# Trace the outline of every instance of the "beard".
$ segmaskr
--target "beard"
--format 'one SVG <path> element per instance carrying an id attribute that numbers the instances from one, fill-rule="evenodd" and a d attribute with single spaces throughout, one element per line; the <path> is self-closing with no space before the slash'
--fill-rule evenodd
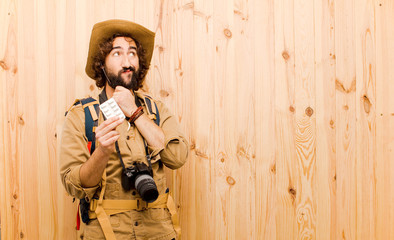
<path id="1" fill-rule="evenodd" d="M 122 76 L 121 76 L 124 71 L 128 69 L 123 69 L 119 71 L 117 75 L 112 73 L 106 70 L 106 72 L 108 72 L 107 77 L 108 84 L 111 88 L 115 89 L 117 86 L 121 86 L 126 88 L 127 89 L 136 91 L 137 89 L 138 91 L 138 83 L 137 76 L 139 75 L 139 71 L 135 71 L 135 69 L 133 68 L 131 69 L 131 79 L 128 81 L 123 80 Z M 130 77 L 128 76 L 127 76 L 128 80 Z"/>

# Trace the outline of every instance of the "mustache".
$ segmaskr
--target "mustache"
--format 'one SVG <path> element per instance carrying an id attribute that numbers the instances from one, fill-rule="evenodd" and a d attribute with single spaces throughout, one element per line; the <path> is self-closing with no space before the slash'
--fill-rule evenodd
<path id="1" fill-rule="evenodd" d="M 133 66 L 132 66 L 125 68 L 124 66 L 121 71 L 122 72 L 130 71 L 135 72 L 135 67 Z"/>

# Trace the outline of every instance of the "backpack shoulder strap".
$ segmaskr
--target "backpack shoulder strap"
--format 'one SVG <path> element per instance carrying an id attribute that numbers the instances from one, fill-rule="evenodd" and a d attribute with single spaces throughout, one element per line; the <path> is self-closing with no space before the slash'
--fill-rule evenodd
<path id="1" fill-rule="evenodd" d="M 98 125 L 99 108 L 99 104 L 98 100 L 97 100 L 92 97 L 89 97 L 85 98 L 80 100 L 80 101 L 84 110 L 85 116 L 85 134 L 88 140 L 88 142 L 87 146 L 91 155 L 94 152 L 95 148 L 95 130 Z"/>
<path id="2" fill-rule="evenodd" d="M 144 94 L 143 97 L 144 102 L 148 111 L 148 114 L 150 118 L 154 120 L 157 125 L 160 126 L 160 116 L 159 111 L 155 102 L 150 96 Z"/>

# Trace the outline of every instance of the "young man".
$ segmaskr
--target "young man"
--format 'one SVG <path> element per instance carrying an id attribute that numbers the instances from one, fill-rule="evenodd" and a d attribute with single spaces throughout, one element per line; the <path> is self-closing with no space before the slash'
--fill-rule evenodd
<path id="1" fill-rule="evenodd" d="M 77 102 L 68 112 L 62 133 L 60 155 L 60 175 L 66 190 L 71 196 L 82 200 L 89 212 L 82 213 L 82 218 L 88 219 L 88 223 L 84 230 L 83 239 L 175 239 L 179 231 L 173 201 L 167 190 L 163 165 L 172 169 L 177 169 L 185 163 L 188 155 L 188 144 L 175 118 L 161 102 L 152 99 L 139 90 L 142 86 L 152 55 L 154 44 L 154 33 L 139 25 L 125 20 L 108 20 L 94 25 L 90 41 L 86 70 L 87 75 L 96 81 L 96 86 L 104 89 L 95 99 L 101 104 L 112 97 L 127 118 L 122 120 L 116 117 L 105 119 L 102 113 L 97 114 L 93 102 Z M 98 127 L 89 127 L 85 114 L 90 114 Z M 93 132 L 93 140 L 89 142 L 88 131 Z M 91 146 L 96 147 L 91 153 Z"/>

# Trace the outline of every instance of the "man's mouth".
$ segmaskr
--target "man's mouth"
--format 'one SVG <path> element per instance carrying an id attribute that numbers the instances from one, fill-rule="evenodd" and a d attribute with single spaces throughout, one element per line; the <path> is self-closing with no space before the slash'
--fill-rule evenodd
<path id="1" fill-rule="evenodd" d="M 125 68 L 124 67 L 122 73 L 130 73 L 135 71 L 135 69 L 132 65 L 131 67 Z"/>

